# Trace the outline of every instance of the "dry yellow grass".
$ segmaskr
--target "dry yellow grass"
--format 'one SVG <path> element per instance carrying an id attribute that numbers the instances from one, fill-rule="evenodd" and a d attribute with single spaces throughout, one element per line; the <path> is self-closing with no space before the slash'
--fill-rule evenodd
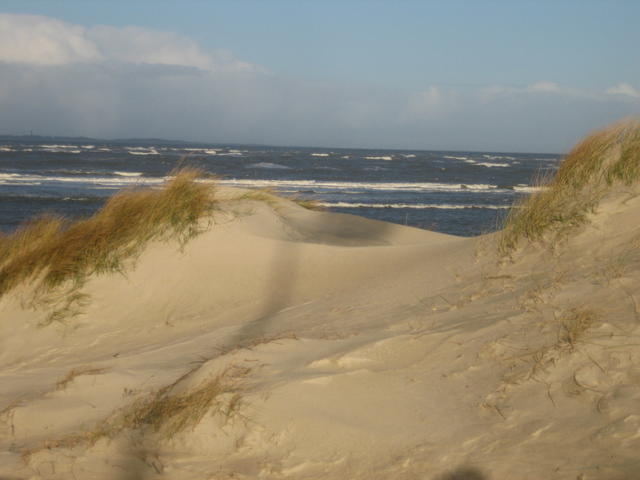
<path id="1" fill-rule="evenodd" d="M 213 409 L 217 412 L 224 414 L 228 419 L 240 405 L 239 378 L 246 376 L 249 372 L 249 368 L 229 367 L 208 381 L 204 382 L 194 389 L 177 394 L 171 394 L 172 389 L 181 381 L 183 377 L 173 384 L 162 389 L 151 396 L 134 403 L 120 418 L 118 422 L 109 424 L 110 436 L 124 429 L 137 429 L 149 427 L 169 438 L 176 434 L 189 428 L 193 428 L 201 421 L 205 414 Z M 226 395 L 226 403 L 221 401 L 221 395 Z"/>
<path id="2" fill-rule="evenodd" d="M 306 209 L 314 211 L 326 211 L 327 209 L 326 207 L 320 204 L 318 200 L 312 199 L 307 199 L 299 197 L 294 197 L 290 199 L 300 206 Z"/>
<path id="3" fill-rule="evenodd" d="M 260 201 L 267 204 L 276 211 L 280 208 L 280 204 L 281 200 L 286 199 L 291 201 L 309 210 L 320 211 L 327 210 L 314 199 L 308 199 L 297 196 L 281 196 L 275 189 L 267 187 L 268 188 L 263 188 L 253 189 L 239 196 L 234 198 L 234 200 L 245 200 Z"/>
<path id="4" fill-rule="evenodd" d="M 84 375 L 97 375 L 106 371 L 106 368 L 79 367 L 71 370 L 61 379 L 56 383 L 56 390 L 63 390 L 78 377 Z"/>
<path id="5" fill-rule="evenodd" d="M 570 230 L 586 221 L 587 216 L 599 203 L 612 186 L 619 184 L 630 186 L 638 182 L 640 178 L 640 119 L 627 119 L 592 134 L 581 142 L 566 156 L 554 179 L 543 178 L 538 181 L 538 185 L 545 187 L 512 209 L 507 219 L 499 241 L 499 249 L 504 254 L 509 254 L 525 239 L 532 241 L 539 240 L 549 235 L 552 241 L 559 239 Z"/>
<path id="6" fill-rule="evenodd" d="M 597 318 L 597 314 L 592 309 L 578 308 L 574 308 L 559 319 L 560 327 L 558 338 L 559 346 L 566 346 L 573 350 L 578 342 L 582 339 L 587 330 L 593 325 Z"/>
<path id="7" fill-rule="evenodd" d="M 72 222 L 56 216 L 46 215 L 26 223 L 12 234 L 0 237 L 0 296 L 20 284 L 37 279 L 39 291 L 46 291 L 67 282 L 80 286 L 91 274 L 123 271 L 125 261 L 140 253 L 146 243 L 154 239 L 176 239 L 182 244 L 199 232 L 201 219 L 211 212 L 216 205 L 211 186 L 194 182 L 201 172 L 194 169 L 183 169 L 173 173 L 172 179 L 161 189 L 134 189 L 124 190 L 110 198 L 101 210 L 88 219 Z"/>
<path id="8" fill-rule="evenodd" d="M 220 414 L 227 421 L 237 415 L 242 405 L 242 379 L 251 372 L 250 368 L 231 365 L 209 379 L 201 383 L 197 387 L 177 393 L 173 391 L 183 381 L 196 371 L 197 367 L 183 375 L 174 382 L 137 400 L 98 423 L 92 430 L 66 435 L 62 437 L 49 439 L 39 448 L 25 449 L 22 453 L 25 460 L 34 453 L 42 449 L 74 448 L 80 445 L 92 446 L 101 439 L 114 439 L 124 431 L 134 431 L 143 435 L 155 433 L 166 440 L 190 428 L 195 428 L 208 412 L 212 415 Z"/>

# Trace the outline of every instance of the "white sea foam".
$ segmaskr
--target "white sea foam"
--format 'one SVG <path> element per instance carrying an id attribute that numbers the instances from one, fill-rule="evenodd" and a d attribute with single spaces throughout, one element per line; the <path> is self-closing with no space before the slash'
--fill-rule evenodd
<path id="1" fill-rule="evenodd" d="M 316 157 L 327 157 L 331 154 L 327 153 L 311 153 L 311 156 Z"/>
<path id="2" fill-rule="evenodd" d="M 5 152 L 10 152 L 15 151 L 15 150 L 9 147 L 5 146 L 0 146 L 0 151 Z"/>
<path id="3" fill-rule="evenodd" d="M 96 147 L 93 145 L 85 145 L 81 146 L 81 148 L 91 150 L 89 149 L 93 149 Z"/>
<path id="4" fill-rule="evenodd" d="M 139 147 L 125 147 L 129 154 L 138 155 L 158 155 L 159 153 L 155 148 Z"/>
<path id="5" fill-rule="evenodd" d="M 260 163 L 256 163 L 248 165 L 244 168 L 251 168 L 272 169 L 292 169 L 289 167 L 284 165 L 267 162 L 258 162 Z"/>
<path id="6" fill-rule="evenodd" d="M 456 156 L 444 155 L 443 158 L 459 160 L 469 160 L 469 158 L 465 156 Z"/>
<path id="7" fill-rule="evenodd" d="M 402 154 L 403 157 L 408 158 L 414 158 L 417 156 L 414 154 Z"/>
<path id="8" fill-rule="evenodd" d="M 147 177 L 128 176 L 114 177 L 82 176 L 57 176 L 27 175 L 8 173 L 0 173 L 0 180 L 6 184 L 17 185 L 28 185 L 32 182 L 39 182 L 39 184 L 47 182 L 52 183 L 86 183 L 100 185 L 124 186 L 133 184 L 140 185 L 148 185 L 159 184 L 165 181 L 166 177 L 155 177 L 151 178 Z"/>
<path id="9" fill-rule="evenodd" d="M 171 148 L 171 150 L 176 151 L 197 152 L 210 155 L 215 155 L 218 153 L 217 150 L 213 149 L 205 148 L 195 148 L 192 147 L 188 148 Z"/>
<path id="10" fill-rule="evenodd" d="M 416 204 L 396 203 L 392 204 L 378 203 L 360 203 L 338 202 L 318 202 L 318 205 L 329 208 L 379 208 L 402 209 L 476 209 L 480 208 L 485 209 L 509 209 L 509 206 L 499 205 L 483 205 L 479 204 L 475 205 L 439 204 Z"/>
<path id="11" fill-rule="evenodd" d="M 365 159 L 372 160 L 384 160 L 388 161 L 393 160 L 393 157 L 391 156 L 366 156 Z"/>
<path id="12" fill-rule="evenodd" d="M 515 186 L 514 185 L 513 189 L 518 192 L 525 193 L 533 193 L 545 190 L 545 187 L 537 186 L 532 186 L 523 184 L 519 184 Z"/>
<path id="13" fill-rule="evenodd" d="M 114 171 L 113 173 L 119 176 L 128 177 L 139 177 L 143 175 L 143 173 L 141 172 L 128 172 L 118 171 Z"/>
<path id="14" fill-rule="evenodd" d="M 511 156 L 495 155 L 484 154 L 483 157 L 490 160 L 498 160 L 502 159 L 507 160 L 515 160 L 516 158 Z"/>
<path id="15" fill-rule="evenodd" d="M 43 184 L 40 182 L 30 182 L 26 181 L 28 182 L 22 182 L 18 185 L 23 186 L 35 186 Z M 12 181 L 0 179 L 0 185 L 10 185 L 8 186 L 16 185 L 16 183 Z"/>
<path id="16" fill-rule="evenodd" d="M 77 154 L 82 152 L 77 146 L 71 145 L 40 145 L 40 150 L 47 152 L 54 153 L 68 153 Z"/>
<path id="17" fill-rule="evenodd" d="M 217 152 L 217 155 L 220 156 L 232 156 L 236 157 L 243 156 L 243 153 L 238 151 L 229 151 L 227 152 Z"/>
<path id="18" fill-rule="evenodd" d="M 507 163 L 497 163 L 483 162 L 481 163 L 476 163 L 477 165 L 491 168 L 492 167 L 510 167 L 511 165 Z"/>
<path id="19" fill-rule="evenodd" d="M 282 187 L 286 188 L 309 189 L 346 190 L 352 190 L 356 189 L 382 191 L 401 191 L 414 192 L 437 191 L 454 191 L 458 192 L 465 191 L 495 191 L 504 192 L 504 189 L 498 189 L 497 185 L 483 184 L 452 184 L 429 182 L 355 182 L 300 180 L 264 180 L 242 179 L 222 179 L 217 182 L 229 186 L 236 186 L 246 188 L 277 188 Z"/>

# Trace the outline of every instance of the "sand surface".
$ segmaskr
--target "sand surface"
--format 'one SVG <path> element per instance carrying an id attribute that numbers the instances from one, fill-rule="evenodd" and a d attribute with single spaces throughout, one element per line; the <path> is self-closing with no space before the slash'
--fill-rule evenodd
<path id="1" fill-rule="evenodd" d="M 29 305 L 27 287 L 0 298 L 0 479 L 422 479 L 449 480 L 640 479 L 640 222 L 640 197 L 624 196 L 605 201 L 588 224 L 561 246 L 529 246 L 508 262 L 495 257 L 495 237 L 460 238 L 344 215 L 308 211 L 290 202 L 228 201 L 204 232 L 181 249 L 176 244 L 152 243 L 126 274 L 94 277 L 82 291 L 88 295 L 67 320 L 39 328 L 46 311 Z"/>

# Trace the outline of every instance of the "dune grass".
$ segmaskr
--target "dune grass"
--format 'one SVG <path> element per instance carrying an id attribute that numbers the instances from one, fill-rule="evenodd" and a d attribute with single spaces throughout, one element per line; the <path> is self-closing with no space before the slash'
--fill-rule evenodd
<path id="1" fill-rule="evenodd" d="M 253 189 L 242 194 L 234 199 L 237 200 L 243 200 L 260 201 L 266 203 L 277 212 L 281 206 L 281 202 L 283 199 L 288 200 L 306 209 L 316 211 L 324 211 L 327 209 L 319 204 L 317 200 L 296 196 L 282 196 L 273 188 L 268 187 L 264 188 Z"/>
<path id="2" fill-rule="evenodd" d="M 240 379 L 249 373 L 251 369 L 244 367 L 230 366 L 211 379 L 200 384 L 196 388 L 179 393 L 172 393 L 173 388 L 189 374 L 180 378 L 175 383 L 161 389 L 152 395 L 136 402 L 121 414 L 118 422 L 108 424 L 111 430 L 110 436 L 124 429 L 139 429 L 149 427 L 154 431 L 162 433 L 164 437 L 169 438 L 182 431 L 195 427 L 210 410 L 223 415 L 227 419 L 233 415 L 240 405 Z"/>
<path id="3" fill-rule="evenodd" d="M 216 204 L 211 186 L 195 182 L 201 171 L 194 169 L 186 168 L 171 173 L 172 177 L 162 189 L 137 188 L 124 190 L 111 197 L 103 207 L 92 217 L 74 222 L 52 215 L 45 215 L 28 222 L 9 235 L 0 236 L 0 296 L 21 284 L 36 281 L 39 293 L 50 291 L 63 284 L 73 284 L 72 291 L 77 292 L 77 287 L 83 284 L 90 275 L 111 272 L 123 272 L 126 261 L 138 255 L 149 241 L 156 239 L 175 239 L 182 245 L 200 231 L 202 219 L 214 209 Z"/>
<path id="4" fill-rule="evenodd" d="M 542 189 L 528 198 L 516 204 L 509 214 L 499 239 L 499 251 L 504 254 L 509 254 L 515 250 L 522 240 L 536 241 L 546 238 L 554 242 L 577 226 L 584 224 L 588 214 L 594 210 L 605 195 L 616 185 L 633 186 L 640 178 L 640 119 L 626 119 L 590 135 L 572 149 L 564 159 L 555 177 L 540 178 L 537 183 Z"/>
<path id="5" fill-rule="evenodd" d="M 41 449 L 74 448 L 80 445 L 92 446 L 102 439 L 113 440 L 124 432 L 135 433 L 142 435 L 156 434 L 155 440 L 168 440 L 180 433 L 196 427 L 207 414 L 220 416 L 225 423 L 238 416 L 243 419 L 240 410 L 243 404 L 242 393 L 244 387 L 243 380 L 252 370 L 247 367 L 230 365 L 193 388 L 174 392 L 178 385 L 196 371 L 197 367 L 180 377 L 174 382 L 156 391 L 144 395 L 101 421 L 90 430 L 84 431 L 46 440 L 42 446 L 23 450 L 22 454 L 25 459 Z"/>

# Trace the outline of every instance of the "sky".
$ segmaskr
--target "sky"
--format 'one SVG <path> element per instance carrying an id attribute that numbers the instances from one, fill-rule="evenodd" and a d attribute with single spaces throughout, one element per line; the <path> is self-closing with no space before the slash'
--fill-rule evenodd
<path id="1" fill-rule="evenodd" d="M 150 137 L 209 142 L 361 148 L 380 148 L 564 153 L 587 132 L 626 116 L 640 115 L 640 2 L 636 0 L 315 0 L 0 0 L 0 133 L 81 136 L 112 138 Z"/>

